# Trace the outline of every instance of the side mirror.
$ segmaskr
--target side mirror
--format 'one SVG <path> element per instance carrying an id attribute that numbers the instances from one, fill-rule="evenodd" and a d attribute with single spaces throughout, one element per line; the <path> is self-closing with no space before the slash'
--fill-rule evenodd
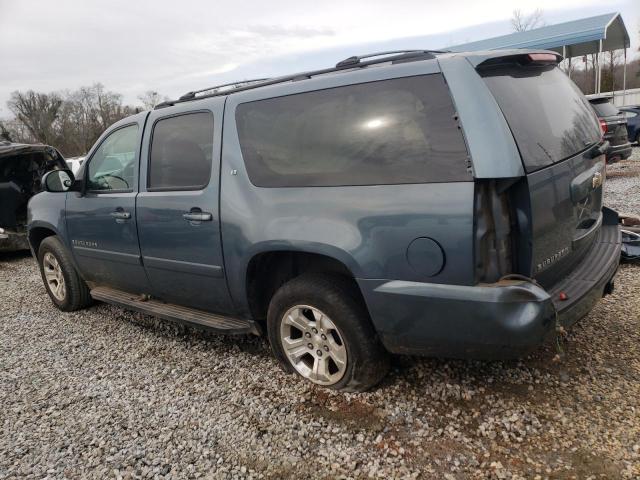
<path id="1" fill-rule="evenodd" d="M 65 192 L 70 190 L 74 183 L 74 178 L 73 173 L 69 170 L 52 170 L 45 174 L 42 179 L 42 188 L 48 192 Z"/>

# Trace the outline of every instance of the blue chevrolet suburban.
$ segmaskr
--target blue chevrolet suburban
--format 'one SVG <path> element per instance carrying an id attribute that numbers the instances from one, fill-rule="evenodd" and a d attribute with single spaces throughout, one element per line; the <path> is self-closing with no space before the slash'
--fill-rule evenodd
<path id="1" fill-rule="evenodd" d="M 557 66 L 561 58 L 553 52 L 515 50 L 467 53 L 408 51 L 349 57 L 332 68 L 277 78 L 241 82 L 189 93 L 112 125 L 97 141 L 76 177 L 69 171 L 52 171 L 43 177 L 44 192 L 30 199 L 28 237 L 52 303 L 63 311 L 82 309 L 95 299 L 164 318 L 198 325 L 226 334 L 267 334 L 274 354 L 286 371 L 293 372 L 316 384 L 344 391 L 362 391 L 378 383 L 387 372 L 390 353 L 459 357 L 512 356 L 531 350 L 587 314 L 612 287 L 621 249 L 617 213 L 602 206 L 607 144 L 587 100 Z"/>

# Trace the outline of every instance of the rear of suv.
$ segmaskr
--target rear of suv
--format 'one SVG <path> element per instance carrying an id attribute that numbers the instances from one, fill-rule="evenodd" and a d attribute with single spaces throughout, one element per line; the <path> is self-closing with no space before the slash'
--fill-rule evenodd
<path id="1" fill-rule="evenodd" d="M 349 58 L 325 70 L 192 92 L 111 126 L 90 152 L 76 180 L 70 171 L 48 174 L 43 180 L 47 191 L 30 200 L 29 240 L 53 303 L 65 311 L 86 307 L 94 299 L 225 333 L 265 333 L 282 367 L 320 385 L 347 391 L 364 390 L 376 384 L 387 372 L 389 352 L 463 357 L 510 356 L 525 353 L 585 315 L 612 288 L 621 250 L 617 214 L 602 205 L 606 143 L 587 100 L 557 66 L 560 57 L 550 52 L 514 50 L 455 54 L 417 51 Z"/>
<path id="2" fill-rule="evenodd" d="M 607 163 L 614 163 L 629 158 L 632 153 L 632 146 L 627 131 L 627 119 L 624 113 L 611 103 L 608 97 L 596 96 L 589 96 L 589 102 L 597 115 L 604 135 L 604 139 L 609 142 L 610 146 L 606 154 Z"/>

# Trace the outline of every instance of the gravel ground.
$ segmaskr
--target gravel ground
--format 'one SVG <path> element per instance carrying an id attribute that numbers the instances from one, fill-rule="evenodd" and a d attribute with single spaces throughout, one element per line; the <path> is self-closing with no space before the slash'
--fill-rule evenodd
<path id="1" fill-rule="evenodd" d="M 617 290 L 569 333 L 562 360 L 554 361 L 555 349 L 548 345 L 521 361 L 503 362 L 459 361 L 398 357 L 390 375 L 377 390 L 363 394 L 341 394 L 314 387 L 280 371 L 264 340 L 252 337 L 220 337 L 101 304 L 84 311 L 65 314 L 54 309 L 45 293 L 34 262 L 28 255 L 0 255 L 0 429 L 0 478 L 324 478 L 640 478 L 640 266 L 623 265 L 616 280 Z M 640 149 L 636 149 L 633 159 L 609 168 L 606 203 L 621 210 L 640 212 L 640 177 L 634 163 L 640 161 Z"/>

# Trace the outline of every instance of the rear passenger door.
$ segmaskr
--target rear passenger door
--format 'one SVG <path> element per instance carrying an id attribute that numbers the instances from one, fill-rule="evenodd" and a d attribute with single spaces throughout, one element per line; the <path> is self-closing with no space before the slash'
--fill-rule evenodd
<path id="1" fill-rule="evenodd" d="M 225 279 L 221 243 L 219 213 L 219 177 L 222 121 L 224 98 L 214 98 L 196 105 L 189 103 L 157 110 L 150 113 L 143 141 L 140 190 L 137 200 L 137 216 L 142 260 L 150 282 L 152 295 L 168 302 L 220 313 L 231 313 L 233 310 Z"/>

